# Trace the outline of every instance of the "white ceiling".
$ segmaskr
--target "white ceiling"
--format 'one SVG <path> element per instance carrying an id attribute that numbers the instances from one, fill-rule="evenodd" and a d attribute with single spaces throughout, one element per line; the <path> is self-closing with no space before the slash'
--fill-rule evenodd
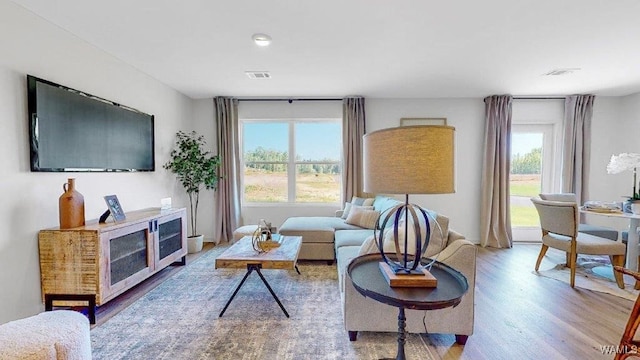
<path id="1" fill-rule="evenodd" d="M 64 29 L 192 98 L 205 98 L 220 95 L 243 97 L 332 97 L 350 95 L 383 98 L 474 97 L 505 93 L 524 96 L 562 95 L 576 93 L 617 96 L 640 92 L 640 0 L 448 0 L 262 0 L 228 1 L 210 0 L 119 0 L 99 1 L 77 0 L 11 0 Z M 251 35 L 260 31 L 273 37 L 272 45 L 263 49 L 253 44 Z M 250 80 L 244 71 L 270 71 L 272 80 Z M 560 76 L 543 76 L 556 68 L 581 68 L 577 73 Z"/>

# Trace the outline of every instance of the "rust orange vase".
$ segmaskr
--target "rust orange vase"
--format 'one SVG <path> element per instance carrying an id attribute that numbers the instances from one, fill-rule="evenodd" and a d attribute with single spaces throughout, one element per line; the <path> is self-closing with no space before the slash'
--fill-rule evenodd
<path id="1" fill-rule="evenodd" d="M 67 183 L 63 184 L 64 193 L 59 197 L 59 214 L 60 228 L 64 229 L 77 227 L 85 225 L 84 198 L 79 192 L 75 190 L 75 178 L 69 178 Z"/>

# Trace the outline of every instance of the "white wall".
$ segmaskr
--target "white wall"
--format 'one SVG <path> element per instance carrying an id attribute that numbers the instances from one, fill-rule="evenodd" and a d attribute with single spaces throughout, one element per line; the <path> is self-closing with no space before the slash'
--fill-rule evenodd
<path id="1" fill-rule="evenodd" d="M 635 134 L 640 133 L 640 93 L 624 97 L 596 97 L 593 116 L 592 128 L 589 196 L 589 200 L 612 201 L 624 201 L 626 197 L 631 196 L 633 185 L 633 177 L 632 172 L 625 172 L 618 174 L 608 174 L 606 168 L 611 156 L 624 152 L 640 153 L 640 142 L 635 139 Z M 608 218 L 600 216 L 588 215 L 586 221 L 593 224 L 613 227 L 619 230 L 626 230 L 629 224 L 627 220 Z"/>
<path id="2" fill-rule="evenodd" d="M 214 108 L 212 99 L 193 100 L 193 115 L 191 120 L 192 128 L 186 131 L 194 130 L 204 136 L 207 144 L 206 149 L 213 154 L 217 154 L 217 140 Z M 216 192 L 212 190 L 204 190 L 200 192 L 200 197 L 198 210 L 197 229 L 199 233 L 205 236 L 204 241 L 211 242 L 217 242 L 217 239 L 213 239 L 213 235 L 215 212 L 215 200 Z M 185 203 L 181 206 L 189 208 L 188 199 L 185 195 Z M 179 184 L 179 191 L 184 192 L 183 188 Z"/>
<path id="3" fill-rule="evenodd" d="M 157 206 L 161 197 L 172 196 L 176 204 L 184 203 L 184 197 L 173 176 L 161 167 L 166 162 L 177 130 L 189 126 L 192 119 L 192 100 L 81 40 L 8 1 L 0 0 L 0 105 L 0 152 L 4 154 L 0 174 L 0 190 L 3 196 L 0 212 L 0 226 L 3 230 L 0 242 L 0 323 L 38 313 L 44 309 L 41 300 L 37 234 L 40 229 L 58 226 L 58 198 L 63 193 L 62 186 L 68 177 L 75 177 L 78 191 L 84 195 L 86 219 L 96 219 L 105 209 L 103 195 L 117 194 L 125 211 Z M 26 74 L 30 74 L 136 108 L 155 115 L 155 135 L 156 171 L 145 173 L 33 173 L 29 171 L 29 159 L 26 88 Z"/>
<path id="4" fill-rule="evenodd" d="M 384 128 L 396 127 L 400 125 L 400 118 L 409 117 L 447 117 L 447 124 L 456 128 L 455 137 L 455 187 L 457 191 L 453 194 L 431 195 L 410 195 L 410 201 L 448 216 L 450 220 L 450 226 L 467 237 L 470 241 L 479 242 L 479 227 L 480 189 L 484 132 L 484 104 L 481 98 L 471 99 L 366 99 L 367 133 Z"/>

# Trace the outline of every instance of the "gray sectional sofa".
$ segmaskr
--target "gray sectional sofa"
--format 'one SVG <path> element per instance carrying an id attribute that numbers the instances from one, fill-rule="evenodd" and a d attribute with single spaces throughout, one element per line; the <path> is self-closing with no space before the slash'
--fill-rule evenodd
<path id="1" fill-rule="evenodd" d="M 335 217 L 293 217 L 286 220 L 280 228 L 280 234 L 303 236 L 303 243 L 299 259 L 304 260 L 325 260 L 330 262 L 337 259 L 337 266 L 344 324 L 351 340 L 356 341 L 358 331 L 388 332 L 397 332 L 397 308 L 386 305 L 361 295 L 357 292 L 346 273 L 349 262 L 357 256 L 378 251 L 373 236 L 373 230 L 349 223 L 343 216 L 343 211 L 338 211 Z M 457 307 L 430 311 L 406 310 L 406 330 L 412 333 L 434 333 L 455 334 L 457 343 L 464 344 L 473 331 L 474 321 L 474 295 L 476 264 L 476 246 L 454 230 L 449 229 L 449 219 L 445 216 L 433 213 L 438 224 L 432 223 L 432 233 L 426 255 L 459 270 L 467 279 L 470 288 Z M 372 210 L 383 215 L 401 201 L 385 196 L 377 196 L 373 199 Z"/>

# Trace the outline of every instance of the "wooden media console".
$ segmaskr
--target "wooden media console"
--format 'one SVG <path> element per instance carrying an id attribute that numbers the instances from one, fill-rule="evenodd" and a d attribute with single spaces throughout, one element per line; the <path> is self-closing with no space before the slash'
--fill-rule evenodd
<path id="1" fill-rule="evenodd" d="M 39 231 L 39 251 L 41 278 L 42 297 L 51 300 L 70 300 L 76 295 L 79 301 L 89 295 L 95 296 L 95 305 L 104 304 L 157 272 L 178 261 L 184 266 L 187 248 L 186 210 L 182 209 L 161 210 L 157 208 L 126 212 L 126 220 L 117 222 L 98 223 L 98 220 L 89 221 L 85 226 L 68 229 L 53 228 Z"/>

